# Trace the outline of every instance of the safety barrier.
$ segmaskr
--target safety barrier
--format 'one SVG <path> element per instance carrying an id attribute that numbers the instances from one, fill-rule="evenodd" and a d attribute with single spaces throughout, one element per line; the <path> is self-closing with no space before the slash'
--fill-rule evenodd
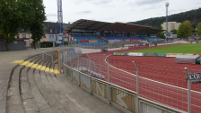
<path id="1" fill-rule="evenodd" d="M 109 83 L 103 80 L 96 78 L 84 73 L 78 69 L 72 68 L 64 64 L 63 69 L 64 67 L 64 75 L 75 83 L 83 89 L 94 95 L 99 98 L 119 108 L 120 108 L 126 112 L 131 113 L 137 113 L 136 111 L 136 107 L 138 107 L 140 112 L 138 113 L 158 113 L 160 110 L 160 113 L 184 113 L 182 112 L 172 108 L 170 108 L 161 104 L 156 103 L 152 102 L 149 100 L 141 98 L 139 98 L 139 101 L 136 101 L 136 93 L 132 91 L 119 86 L 111 83 Z M 139 104 L 139 106 L 136 106 L 136 102 L 140 103 Z"/>
<path id="2" fill-rule="evenodd" d="M 181 111 L 177 109 L 168 106 L 161 103 L 158 103 L 137 95 L 135 91 L 136 87 L 133 83 L 128 86 L 132 88 L 131 89 L 115 84 L 115 78 L 110 77 L 111 71 L 107 71 L 109 67 L 105 66 L 100 66 L 100 64 L 94 62 L 90 59 L 84 58 L 73 57 L 72 54 L 69 54 L 65 56 L 66 59 L 63 65 L 64 75 L 79 86 L 84 90 L 85 90 L 91 94 L 95 95 L 98 98 L 102 99 L 102 100 L 107 102 L 112 105 L 122 109 L 124 112 L 133 113 L 185 113 L 185 111 Z M 92 76 L 92 74 L 97 74 L 97 76 L 95 75 Z M 104 76 L 103 79 L 100 75 Z M 145 89 L 140 89 L 141 91 Z M 73 55 L 76 56 L 78 55 Z M 121 74 L 124 72 L 120 73 Z M 135 90 L 130 90 L 133 89 Z"/>

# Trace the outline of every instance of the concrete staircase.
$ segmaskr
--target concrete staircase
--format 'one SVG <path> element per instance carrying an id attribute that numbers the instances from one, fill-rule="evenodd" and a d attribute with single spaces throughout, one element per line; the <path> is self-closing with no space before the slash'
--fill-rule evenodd
<path id="1" fill-rule="evenodd" d="M 5 113 L 119 113 L 118 109 L 113 108 L 105 103 L 98 100 L 95 97 L 91 96 L 74 84 L 70 82 L 67 78 L 61 74 L 55 74 L 52 69 L 56 70 L 56 65 L 53 64 L 50 56 L 54 56 L 53 57 L 54 62 L 56 58 L 56 51 L 45 53 L 49 55 L 36 54 L 30 57 L 21 62 L 14 67 L 10 75 L 10 79 L 8 84 L 6 102 L 6 109 Z"/>

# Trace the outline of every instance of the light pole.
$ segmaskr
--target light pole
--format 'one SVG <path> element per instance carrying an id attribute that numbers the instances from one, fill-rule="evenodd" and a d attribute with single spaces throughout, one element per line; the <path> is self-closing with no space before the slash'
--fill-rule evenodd
<path id="1" fill-rule="evenodd" d="M 166 2 L 165 7 L 166 5 L 166 41 L 168 41 L 168 38 L 167 40 L 168 36 L 168 12 L 169 2 Z"/>

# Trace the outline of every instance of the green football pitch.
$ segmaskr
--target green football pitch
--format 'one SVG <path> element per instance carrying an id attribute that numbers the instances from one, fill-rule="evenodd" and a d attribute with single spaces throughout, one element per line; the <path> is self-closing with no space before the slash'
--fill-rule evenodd
<path id="1" fill-rule="evenodd" d="M 176 45 L 160 46 L 159 46 L 155 48 L 151 48 L 139 50 L 132 50 L 132 52 L 149 52 L 156 53 L 154 52 L 161 53 L 194 53 L 201 54 L 201 44 L 178 44 Z M 129 52 L 131 52 L 130 50 Z"/>

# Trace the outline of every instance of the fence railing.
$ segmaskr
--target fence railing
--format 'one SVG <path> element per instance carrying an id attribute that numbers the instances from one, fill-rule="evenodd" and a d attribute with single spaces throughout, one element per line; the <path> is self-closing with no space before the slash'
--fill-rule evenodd
<path id="1" fill-rule="evenodd" d="M 180 79 L 180 76 L 173 78 L 171 78 L 160 76 L 160 73 L 154 75 L 150 70 L 161 68 L 156 65 L 151 64 L 147 63 L 147 65 L 138 63 L 140 62 L 135 62 L 137 69 L 133 66 L 131 62 L 127 62 L 126 60 L 107 59 L 108 54 L 105 55 L 101 54 L 95 54 L 89 55 L 85 54 L 81 56 L 80 53 L 68 54 L 69 53 L 65 54 L 63 66 L 64 74 L 70 79 L 82 88 L 87 91 L 93 94 L 107 102 L 122 109 L 127 112 L 138 113 L 183 113 L 187 112 L 187 92 L 185 79 Z M 201 93 L 192 91 L 192 108 L 191 112 L 196 113 L 201 110 Z M 184 70 L 178 71 L 170 70 L 170 73 L 166 73 L 169 74 L 176 72 L 182 75 Z M 136 78 L 136 74 L 140 74 L 138 80 Z M 149 67 L 150 69 L 145 68 Z"/>

